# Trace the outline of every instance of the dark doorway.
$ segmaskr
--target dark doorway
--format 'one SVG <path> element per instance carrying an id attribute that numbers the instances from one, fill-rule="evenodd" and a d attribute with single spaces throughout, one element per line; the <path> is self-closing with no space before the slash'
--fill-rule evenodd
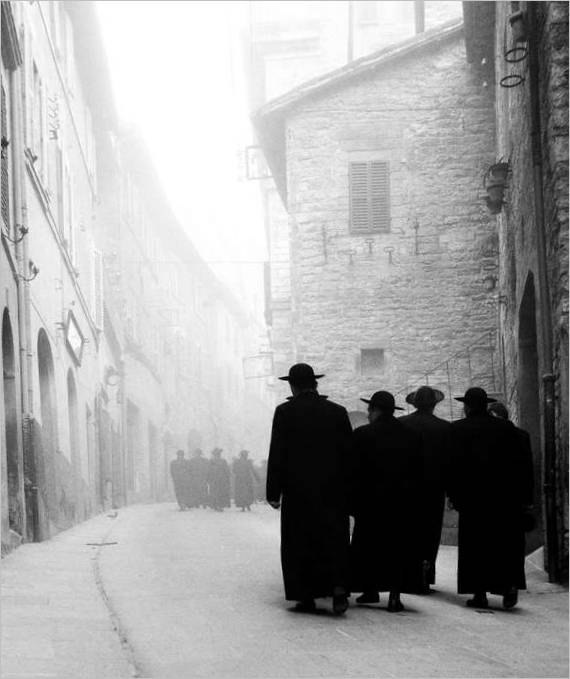
<path id="1" fill-rule="evenodd" d="M 537 339 L 536 320 L 535 288 L 533 274 L 529 273 L 519 311 L 518 356 L 518 385 L 519 407 L 519 425 L 528 432 L 531 438 L 534 463 L 534 502 L 536 517 L 536 527 L 532 532 L 527 533 L 526 544 L 527 554 L 544 544 L 544 520 L 542 502 L 542 493 L 543 481 L 542 460 L 543 456 L 540 431 L 540 390 Z"/>
<path id="2" fill-rule="evenodd" d="M 13 337 L 11 323 L 8 310 L 6 308 L 3 313 L 2 330 L 2 346 L 3 390 L 5 427 L 6 466 L 9 528 L 22 536 L 24 529 L 23 487 L 19 460 L 18 411 L 16 380 L 16 367 Z"/>

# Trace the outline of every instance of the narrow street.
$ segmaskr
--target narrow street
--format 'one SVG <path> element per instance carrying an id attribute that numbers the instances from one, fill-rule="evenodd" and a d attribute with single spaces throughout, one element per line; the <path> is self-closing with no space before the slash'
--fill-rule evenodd
<path id="1" fill-rule="evenodd" d="M 259 504 L 246 514 L 233 509 L 219 514 L 209 510 L 178 511 L 173 504 L 133 506 L 120 511 L 116 518 L 99 517 L 40 545 L 25 545 L 4 560 L 2 611 L 2 664 L 4 677 L 123 677 L 127 676 L 240 678 L 245 677 L 562 677 L 568 675 L 567 639 L 568 633 L 567 591 L 544 581 L 543 573 L 529 566 L 529 592 L 522 595 L 520 607 L 509 613 L 498 608 L 484 613 L 466 609 L 454 590 L 456 549 L 442 548 L 437 593 L 427 597 L 406 596 L 407 611 L 399 614 L 386 613 L 384 600 L 379 607 L 350 608 L 345 618 L 333 617 L 325 600 L 320 614 L 304 615 L 291 612 L 283 599 L 279 558 L 278 514 Z M 115 628 L 115 640 L 100 594 L 106 595 Z M 35 618 L 34 630 L 29 627 L 30 614 Z M 117 631 L 124 636 L 122 649 Z M 40 548 L 43 560 L 35 558 Z"/>

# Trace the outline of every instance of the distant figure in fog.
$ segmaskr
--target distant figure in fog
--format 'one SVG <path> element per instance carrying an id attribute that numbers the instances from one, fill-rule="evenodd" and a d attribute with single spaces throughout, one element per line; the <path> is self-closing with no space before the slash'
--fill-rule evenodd
<path id="1" fill-rule="evenodd" d="M 185 454 L 183 450 L 176 451 L 176 459 L 171 461 L 170 468 L 176 498 L 180 510 L 183 511 L 190 506 L 190 478 L 189 461 L 185 459 Z"/>
<path id="2" fill-rule="evenodd" d="M 250 511 L 254 500 L 254 482 L 258 480 L 258 476 L 252 462 L 248 457 L 249 453 L 246 449 L 239 452 L 239 458 L 233 462 L 234 486 L 234 497 L 235 505 L 245 511 Z"/>
<path id="3" fill-rule="evenodd" d="M 429 593 L 431 584 L 435 584 L 435 568 L 437 555 L 440 543 L 445 503 L 445 476 L 449 451 L 449 443 L 451 428 L 451 423 L 434 415 L 434 409 L 444 398 L 444 394 L 439 390 L 427 386 L 423 386 L 406 396 L 406 402 L 417 408 L 414 413 L 400 417 L 398 420 L 421 435 L 422 441 L 422 461 L 421 512 L 417 515 L 420 526 L 420 537 L 422 545 L 423 571 L 423 580 L 420 593 Z"/>
<path id="4" fill-rule="evenodd" d="M 378 391 L 369 399 L 362 399 L 368 406 L 370 424 L 357 428 L 353 435 L 354 458 L 353 511 L 355 519 L 351 547 L 351 590 L 363 593 L 355 600 L 359 604 L 379 603 L 379 591 L 389 591 L 388 612 L 398 612 L 404 609 L 400 596 L 401 592 L 418 592 L 422 583 L 422 548 L 419 538 L 419 513 L 423 510 L 419 501 L 422 466 L 422 441 L 419 434 L 394 417 L 395 410 L 403 410 L 396 406 L 393 395 L 386 391 Z"/>
<path id="5" fill-rule="evenodd" d="M 315 375 L 312 367 L 302 362 L 291 367 L 288 375 L 280 378 L 289 382 L 293 396 L 277 407 L 274 414 L 267 474 L 267 501 L 275 509 L 281 508 L 281 557 L 286 599 L 298 602 L 294 610 L 302 612 L 315 611 L 315 598 L 333 597 L 333 612 L 339 616 L 348 608 L 347 589 L 349 534 L 349 519 L 347 501 L 347 474 L 350 450 L 351 427 L 346 410 L 317 393 L 317 380 L 324 375 Z"/>
<path id="6" fill-rule="evenodd" d="M 209 505 L 217 511 L 223 511 L 224 507 L 231 507 L 230 488 L 230 470 L 227 462 L 221 457 L 222 449 L 218 448 L 214 448 L 210 459 L 207 479 L 209 491 Z"/>
<path id="7" fill-rule="evenodd" d="M 496 400 L 488 397 L 484 389 L 474 387 L 467 390 L 464 396 L 455 399 L 464 403 L 465 418 L 452 423 L 452 448 L 449 498 L 459 513 L 458 554 L 458 593 L 474 594 L 466 603 L 472 608 L 488 608 L 487 593 L 502 595 L 504 609 L 514 608 L 518 601 L 518 589 L 526 589 L 524 566 L 524 509 L 529 497 L 529 469 L 521 452 L 520 439 L 513 424 L 488 413 L 487 407 Z"/>
<path id="8" fill-rule="evenodd" d="M 201 449 L 198 448 L 193 451 L 192 457 L 189 461 L 190 477 L 190 493 L 191 507 L 206 507 L 208 504 L 208 479 L 209 461 L 204 458 Z"/>

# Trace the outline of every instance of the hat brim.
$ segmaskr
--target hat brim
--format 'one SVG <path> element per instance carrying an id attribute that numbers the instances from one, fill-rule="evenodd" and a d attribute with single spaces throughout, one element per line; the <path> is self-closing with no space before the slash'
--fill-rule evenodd
<path id="1" fill-rule="evenodd" d="M 369 404 L 371 400 L 370 399 L 360 398 L 361 401 L 367 404 Z M 396 406 L 394 406 L 394 409 L 397 410 L 405 410 L 404 408 Z"/>
<path id="2" fill-rule="evenodd" d="M 464 403 L 467 402 L 475 402 L 479 399 L 472 399 L 466 400 L 465 397 L 454 397 L 454 400 Z M 490 397 L 486 397 L 485 402 L 488 404 L 497 402 L 497 399 L 495 399 Z"/>
<path id="3" fill-rule="evenodd" d="M 445 395 L 440 390 L 431 388 L 435 395 L 435 401 L 433 401 L 434 405 L 438 404 L 445 399 Z M 411 404 L 409 405 L 415 406 L 414 400 L 415 394 L 416 396 L 417 390 L 408 394 L 405 399 L 406 403 Z"/>
<path id="4" fill-rule="evenodd" d="M 277 378 L 280 380 L 289 382 L 290 378 L 287 374 L 287 376 L 281 376 Z M 312 377 L 317 380 L 320 379 L 326 375 L 323 374 L 317 374 Z"/>

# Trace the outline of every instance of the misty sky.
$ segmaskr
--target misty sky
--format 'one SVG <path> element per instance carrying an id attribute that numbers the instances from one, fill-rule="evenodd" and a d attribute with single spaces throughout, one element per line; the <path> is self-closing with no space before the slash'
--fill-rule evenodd
<path id="1" fill-rule="evenodd" d="M 247 144 L 250 136 L 241 65 L 232 57 L 245 7 L 243 2 L 142 2 L 106 1 L 97 3 L 119 113 L 122 119 L 135 124 L 147 142 L 173 208 L 206 260 L 264 259 L 265 253 L 257 189 L 254 182 L 239 182 L 237 152 Z"/>

